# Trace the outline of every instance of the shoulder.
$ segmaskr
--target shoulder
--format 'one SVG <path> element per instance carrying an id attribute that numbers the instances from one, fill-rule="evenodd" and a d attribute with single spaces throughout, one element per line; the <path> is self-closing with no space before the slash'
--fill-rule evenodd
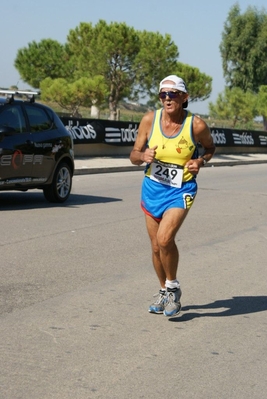
<path id="1" fill-rule="evenodd" d="M 195 114 L 191 114 L 193 115 L 193 130 L 195 134 L 200 134 L 204 132 L 209 132 L 210 130 L 208 126 L 204 120 L 202 118 Z"/>
<path id="2" fill-rule="evenodd" d="M 140 123 L 144 123 L 144 124 L 148 123 L 152 123 L 154 119 L 156 112 L 157 111 L 148 111 L 143 117 Z"/>
<path id="3" fill-rule="evenodd" d="M 150 133 L 153 123 L 156 113 L 156 111 L 148 111 L 143 117 L 139 125 L 138 132 L 140 132 L 140 134 L 144 133 L 148 136 L 149 132 Z"/>
<path id="4" fill-rule="evenodd" d="M 205 149 L 209 149 L 211 154 L 213 154 L 215 149 L 215 148 L 212 135 L 209 127 L 205 121 L 203 119 L 196 115 L 194 115 L 193 124 L 193 134 L 195 141 L 200 143 Z"/>
<path id="5" fill-rule="evenodd" d="M 193 123 L 194 127 L 199 127 L 199 128 L 207 126 L 206 122 L 198 115 L 194 114 L 192 114 L 193 116 Z"/>
<path id="6" fill-rule="evenodd" d="M 148 111 L 142 118 L 138 128 L 138 132 L 133 151 L 139 151 L 139 152 L 144 150 L 146 146 L 148 138 L 150 134 L 153 123 L 155 112 L 153 111 Z"/>

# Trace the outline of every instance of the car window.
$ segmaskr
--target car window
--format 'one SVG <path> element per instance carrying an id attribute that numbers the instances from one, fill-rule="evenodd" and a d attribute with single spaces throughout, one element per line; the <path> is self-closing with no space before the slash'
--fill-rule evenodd
<path id="1" fill-rule="evenodd" d="M 21 133 L 26 131 L 26 124 L 25 119 L 20 106 L 16 105 L 8 105 L 10 106 L 5 106 L 0 114 L 0 125 L 6 126 L 15 129 L 16 132 Z"/>
<path id="2" fill-rule="evenodd" d="M 47 113 L 42 108 L 25 105 L 25 107 L 28 117 L 30 125 L 31 131 L 34 132 L 42 131 L 50 129 L 52 125 L 52 121 L 49 117 Z"/>

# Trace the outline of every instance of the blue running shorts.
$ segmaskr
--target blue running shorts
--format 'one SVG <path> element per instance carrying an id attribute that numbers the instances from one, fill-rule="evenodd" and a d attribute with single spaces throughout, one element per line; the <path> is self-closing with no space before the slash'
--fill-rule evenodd
<path id="1" fill-rule="evenodd" d="M 161 220 L 164 212 L 171 208 L 175 208 L 190 209 L 193 204 L 198 188 L 197 183 L 195 179 L 182 183 L 182 187 L 180 188 L 173 187 L 159 183 L 150 179 L 151 178 L 145 176 L 142 184 L 141 195 L 141 207 L 144 212 L 152 217 L 156 220 Z"/>

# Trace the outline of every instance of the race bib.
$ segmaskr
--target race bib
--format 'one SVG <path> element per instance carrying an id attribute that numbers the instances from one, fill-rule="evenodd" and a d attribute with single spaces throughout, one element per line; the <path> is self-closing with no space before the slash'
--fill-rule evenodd
<path id="1" fill-rule="evenodd" d="M 183 166 L 179 166 L 181 165 L 167 163 L 156 160 L 153 160 L 155 161 L 151 164 L 151 168 L 150 179 L 158 182 L 162 184 L 168 185 L 174 187 L 179 188 L 182 186 L 183 174 Z"/>

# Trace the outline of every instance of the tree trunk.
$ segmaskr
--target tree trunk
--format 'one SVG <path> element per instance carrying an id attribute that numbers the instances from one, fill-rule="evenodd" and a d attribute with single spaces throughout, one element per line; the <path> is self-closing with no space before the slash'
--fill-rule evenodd
<path id="1" fill-rule="evenodd" d="M 116 120 L 117 118 L 117 110 L 116 103 L 114 101 L 110 101 L 109 104 L 109 110 L 110 114 L 109 119 L 112 120 Z"/>
<path id="2" fill-rule="evenodd" d="M 98 107 L 94 105 L 92 105 L 91 108 L 91 117 L 94 118 L 95 118 L 99 119 L 100 115 L 100 111 Z"/>

